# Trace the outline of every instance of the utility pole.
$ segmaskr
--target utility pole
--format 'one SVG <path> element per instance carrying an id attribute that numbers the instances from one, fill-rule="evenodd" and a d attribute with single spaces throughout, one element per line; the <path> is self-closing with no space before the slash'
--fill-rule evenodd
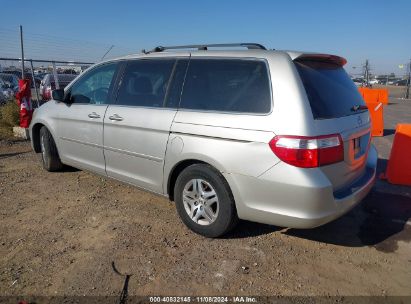
<path id="1" fill-rule="evenodd" d="M 24 64 L 24 55 L 23 38 L 23 32 L 22 25 L 20 25 L 20 36 L 21 52 L 21 61 L 22 75 L 22 79 L 24 79 L 24 69 L 25 71 Z"/>
<path id="2" fill-rule="evenodd" d="M 367 58 L 364 66 L 364 75 L 365 83 L 366 87 L 369 87 L 369 63 Z"/>
<path id="3" fill-rule="evenodd" d="M 411 58 L 410 61 L 408 64 L 408 73 L 407 86 L 405 95 L 405 99 L 409 99 L 410 95 L 410 90 L 411 74 Z"/>

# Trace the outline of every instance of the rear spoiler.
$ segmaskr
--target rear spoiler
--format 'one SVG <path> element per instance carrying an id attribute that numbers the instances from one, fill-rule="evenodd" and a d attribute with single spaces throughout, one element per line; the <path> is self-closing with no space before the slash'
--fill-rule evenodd
<path id="1" fill-rule="evenodd" d="M 326 54 L 303 54 L 293 59 L 297 62 L 306 61 L 312 61 L 325 62 L 332 63 L 336 64 L 340 66 L 344 66 L 347 62 L 348 61 L 344 58 L 339 56 Z"/>

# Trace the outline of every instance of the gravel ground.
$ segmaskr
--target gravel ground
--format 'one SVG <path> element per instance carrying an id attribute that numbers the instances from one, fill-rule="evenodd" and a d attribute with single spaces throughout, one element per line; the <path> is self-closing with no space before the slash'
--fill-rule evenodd
<path id="1" fill-rule="evenodd" d="M 82 171 L 70 169 L 57 173 L 46 173 L 40 165 L 39 156 L 32 152 L 28 142 L 2 142 L 0 148 L 0 295 L 33 295 L 54 296 L 95 295 L 118 296 L 123 288 L 125 278 L 113 271 L 113 264 L 119 272 L 129 275 L 128 295 L 334 295 L 411 295 L 411 188 L 395 186 L 379 181 L 364 202 L 339 220 L 313 230 L 296 230 L 245 222 L 224 239 L 206 239 L 191 232 L 180 222 L 173 204 L 164 198 L 152 195 L 129 186 Z M 411 103 L 394 99 L 385 111 L 387 129 L 386 136 L 374 140 L 379 150 L 379 171 L 383 170 L 389 155 L 395 123 L 399 121 L 411 123 Z"/>

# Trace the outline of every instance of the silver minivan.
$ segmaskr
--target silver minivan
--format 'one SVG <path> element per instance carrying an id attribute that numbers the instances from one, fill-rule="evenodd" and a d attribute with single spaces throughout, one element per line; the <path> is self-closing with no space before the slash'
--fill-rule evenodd
<path id="1" fill-rule="evenodd" d="M 312 228 L 334 220 L 348 211 L 363 199 L 373 186 L 376 172 L 377 153 L 370 141 L 370 115 L 356 87 L 344 69 L 345 59 L 336 55 L 270 50 L 253 43 L 218 45 L 195 45 L 176 47 L 157 47 L 151 51 L 99 63 L 79 76 L 63 90 L 53 90 L 53 99 L 35 111 L 30 128 L 33 149 L 42 155 L 43 167 L 49 171 L 56 171 L 67 165 L 86 170 L 133 185 L 164 196 L 175 202 L 178 213 L 184 223 L 192 230 L 207 237 L 218 237 L 232 229 L 240 219 L 292 228 Z"/>

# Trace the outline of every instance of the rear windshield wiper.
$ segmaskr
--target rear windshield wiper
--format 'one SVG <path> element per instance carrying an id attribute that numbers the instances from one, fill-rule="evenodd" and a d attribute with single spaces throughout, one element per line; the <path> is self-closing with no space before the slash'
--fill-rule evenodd
<path id="1" fill-rule="evenodd" d="M 368 109 L 367 106 L 361 105 L 354 105 L 351 109 L 351 111 L 356 112 L 360 110 L 366 110 Z"/>

